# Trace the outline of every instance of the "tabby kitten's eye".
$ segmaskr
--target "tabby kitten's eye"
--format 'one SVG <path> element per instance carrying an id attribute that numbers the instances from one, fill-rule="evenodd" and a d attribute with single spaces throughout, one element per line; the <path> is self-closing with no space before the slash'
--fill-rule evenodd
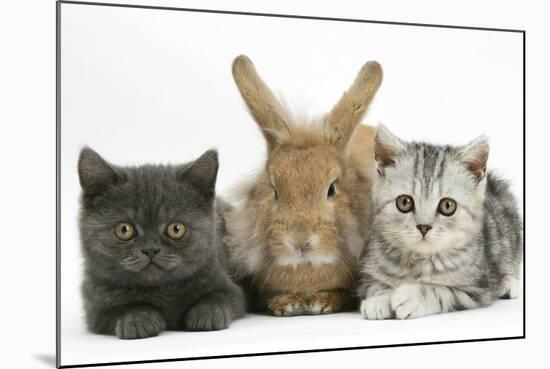
<path id="1" fill-rule="evenodd" d="M 186 231 L 186 227 L 183 223 L 179 222 L 175 222 L 170 224 L 169 224 L 166 229 L 166 234 L 167 232 L 168 237 L 174 240 L 180 240 L 184 235 Z"/>
<path id="2" fill-rule="evenodd" d="M 334 182 L 330 184 L 327 194 L 327 197 L 331 197 L 335 195 L 335 186 Z"/>
<path id="3" fill-rule="evenodd" d="M 446 216 L 450 216 L 454 214 L 457 208 L 457 204 L 456 201 L 450 198 L 442 198 L 440 202 L 438 208 L 438 210 L 441 214 Z"/>
<path id="4" fill-rule="evenodd" d="M 135 229 L 133 225 L 129 223 L 123 222 L 122 223 L 118 223 L 115 227 L 114 232 L 116 237 L 121 240 L 123 241 L 127 241 L 131 239 L 135 236 Z"/>
<path id="5" fill-rule="evenodd" d="M 278 194 L 276 190 L 274 188 L 273 191 L 273 198 L 274 200 L 278 200 Z"/>
<path id="6" fill-rule="evenodd" d="M 402 213 L 407 213 L 413 210 L 414 210 L 414 201 L 412 197 L 408 195 L 401 195 L 397 197 L 396 201 L 396 205 L 399 211 L 404 212 Z"/>

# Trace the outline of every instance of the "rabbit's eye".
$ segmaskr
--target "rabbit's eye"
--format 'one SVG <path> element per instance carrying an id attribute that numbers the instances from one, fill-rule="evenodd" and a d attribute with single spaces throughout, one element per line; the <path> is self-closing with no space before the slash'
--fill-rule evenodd
<path id="1" fill-rule="evenodd" d="M 335 194 L 335 186 L 334 182 L 330 184 L 327 194 L 327 197 L 333 197 Z"/>
<path id="2" fill-rule="evenodd" d="M 278 200 L 278 195 L 276 190 L 274 188 L 273 191 L 273 196 L 274 200 Z"/>

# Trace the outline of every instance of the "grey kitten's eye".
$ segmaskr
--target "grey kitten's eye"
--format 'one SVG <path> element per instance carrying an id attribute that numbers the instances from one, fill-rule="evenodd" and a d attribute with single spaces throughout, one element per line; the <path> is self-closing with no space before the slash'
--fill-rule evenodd
<path id="1" fill-rule="evenodd" d="M 135 229 L 133 225 L 129 223 L 123 222 L 116 224 L 114 231 L 115 235 L 118 239 L 119 239 L 123 241 L 127 241 L 131 239 L 135 236 Z"/>
<path id="2" fill-rule="evenodd" d="M 396 201 L 396 205 L 399 211 L 404 212 L 402 213 L 407 213 L 413 210 L 414 210 L 414 201 L 412 197 L 408 195 L 401 195 L 397 197 Z"/>
<path id="3" fill-rule="evenodd" d="M 173 222 L 166 227 L 166 233 L 168 237 L 174 240 L 178 240 L 182 238 L 184 235 L 186 231 L 186 227 L 183 223 L 179 222 Z"/>
<path id="4" fill-rule="evenodd" d="M 450 216 L 454 214 L 457 208 L 457 204 L 456 201 L 450 198 L 444 198 L 439 202 L 438 209 L 439 213 L 446 216 Z"/>
<path id="5" fill-rule="evenodd" d="M 334 182 L 332 182 L 329 187 L 327 193 L 327 197 L 333 197 L 335 194 L 335 186 Z"/>

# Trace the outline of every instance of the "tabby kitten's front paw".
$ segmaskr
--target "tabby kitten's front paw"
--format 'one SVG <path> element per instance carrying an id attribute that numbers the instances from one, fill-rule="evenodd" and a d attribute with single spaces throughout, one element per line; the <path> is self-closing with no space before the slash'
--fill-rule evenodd
<path id="1" fill-rule="evenodd" d="M 115 330 L 116 336 L 121 339 L 136 339 L 156 336 L 166 329 L 166 322 L 160 313 L 154 310 L 149 310 L 145 311 L 135 310 L 136 311 L 131 311 L 124 314 L 116 321 Z"/>
<path id="2" fill-rule="evenodd" d="M 508 276 L 501 282 L 501 286 L 499 292 L 499 297 L 505 299 L 516 299 L 519 295 L 519 280 L 514 277 Z"/>
<path id="3" fill-rule="evenodd" d="M 390 299 L 390 304 L 391 308 L 394 312 L 397 319 L 410 319 L 427 315 L 427 311 L 425 302 L 420 290 L 420 285 L 404 284 L 395 289 Z"/>
<path id="4" fill-rule="evenodd" d="M 214 305 L 202 303 L 191 308 L 184 317 L 184 329 L 191 331 L 209 331 L 227 329 L 232 321 L 231 312 L 229 308 L 222 305 Z"/>
<path id="5" fill-rule="evenodd" d="M 390 303 L 390 294 L 383 294 L 381 295 L 373 296 L 366 299 L 362 301 L 360 309 L 362 315 L 365 319 L 374 320 L 391 319 L 392 313 Z"/>

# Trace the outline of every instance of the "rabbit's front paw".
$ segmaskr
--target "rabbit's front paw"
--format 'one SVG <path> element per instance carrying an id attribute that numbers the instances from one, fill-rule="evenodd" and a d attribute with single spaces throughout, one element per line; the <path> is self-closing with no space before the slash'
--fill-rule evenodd
<path id="1" fill-rule="evenodd" d="M 350 303 L 350 299 L 348 294 L 344 292 L 340 291 L 322 291 L 324 292 L 319 292 L 314 295 L 309 297 L 308 302 L 307 309 L 309 314 L 315 314 L 313 315 L 321 314 L 332 313 L 344 310 Z"/>
<path id="2" fill-rule="evenodd" d="M 427 314 L 426 304 L 420 290 L 420 286 L 412 284 L 405 284 L 398 287 L 393 293 L 390 299 L 391 310 L 395 312 L 395 317 L 398 319 L 409 319 L 423 316 Z"/>
<path id="3" fill-rule="evenodd" d="M 136 311 L 131 311 L 124 314 L 116 321 L 115 328 L 115 333 L 118 338 L 123 339 L 136 339 L 156 336 L 166 328 L 166 322 L 159 312 L 152 310 L 144 310 L 146 311 L 134 310 Z"/>
<path id="4" fill-rule="evenodd" d="M 362 301 L 360 309 L 362 315 L 365 319 L 374 320 L 389 319 L 392 315 L 390 303 L 390 294 L 389 293 L 385 294 L 369 297 Z"/>
<path id="5" fill-rule="evenodd" d="M 303 314 L 306 308 L 306 302 L 302 294 L 294 293 L 290 293 L 286 294 L 278 294 L 271 297 L 267 306 L 267 309 L 273 314 L 277 316 L 286 316 L 299 315 Z"/>

